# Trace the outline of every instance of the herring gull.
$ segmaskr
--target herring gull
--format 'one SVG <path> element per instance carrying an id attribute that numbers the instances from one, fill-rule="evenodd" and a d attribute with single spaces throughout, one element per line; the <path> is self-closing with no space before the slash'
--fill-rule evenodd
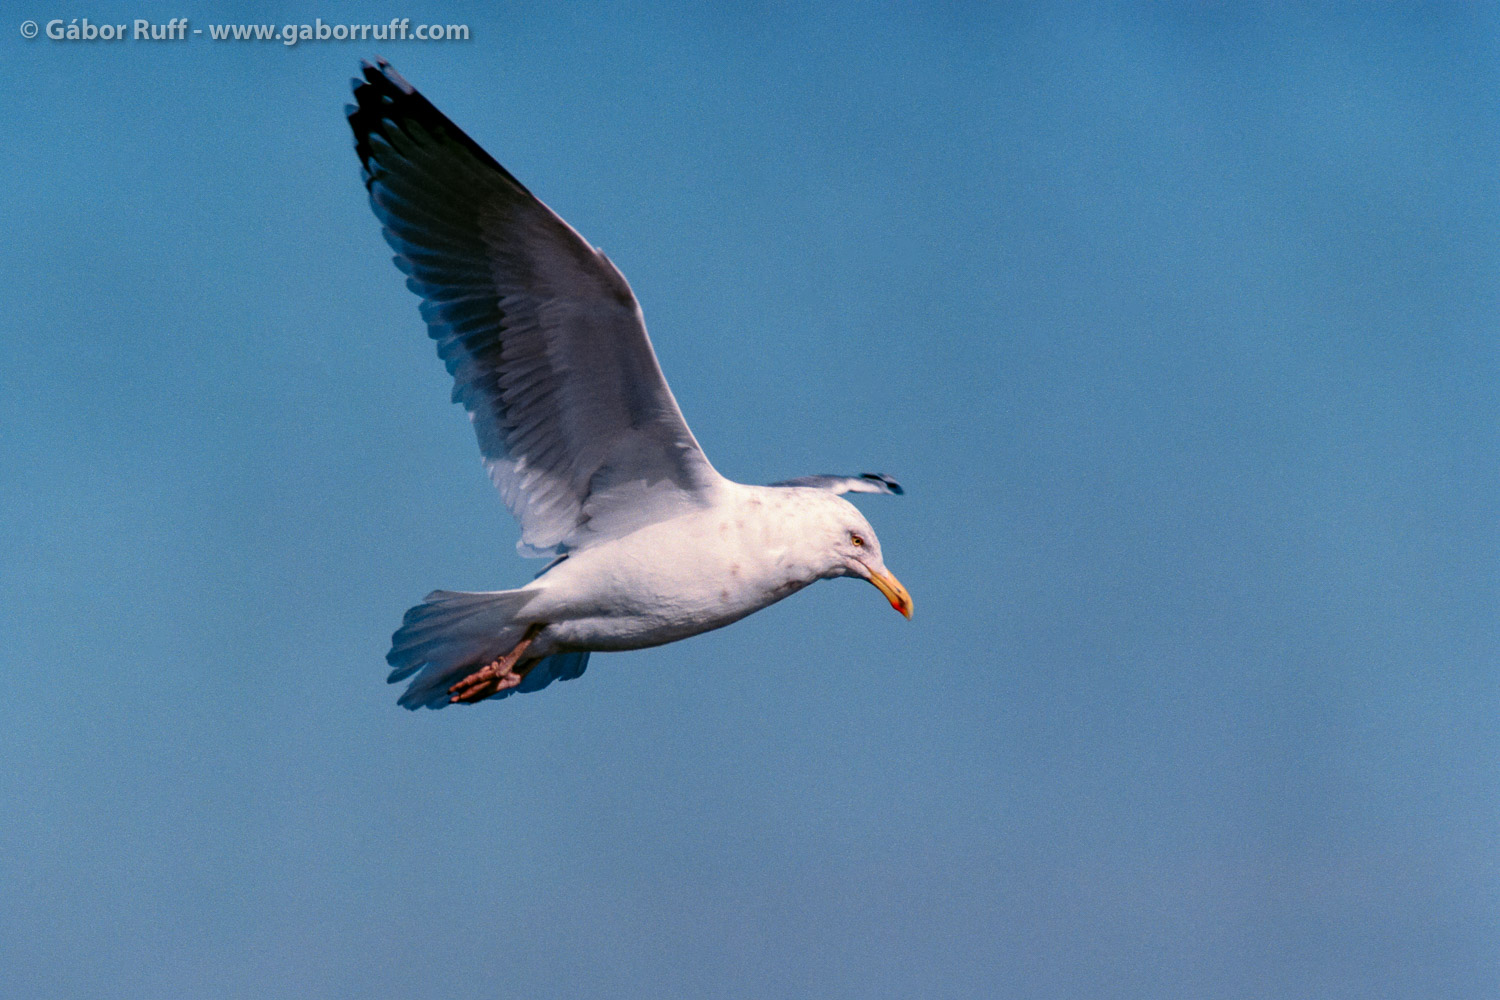
<path id="1" fill-rule="evenodd" d="M 879 541 L 866 520 L 841 493 L 901 493 L 895 481 L 880 475 L 803 477 L 765 486 L 735 484 L 713 469 L 685 422 L 652 351 L 639 305 L 621 272 L 383 61 L 365 62 L 347 111 L 371 204 L 454 382 L 453 397 L 469 414 L 489 476 L 521 529 L 519 552 L 554 560 L 533 581 L 518 589 L 490 592 L 436 591 L 407 612 L 387 657 L 390 683 L 411 680 L 400 705 L 435 708 L 534 690 L 582 675 L 591 652 L 647 648 L 720 628 L 774 603 L 819 579 L 850 575 L 871 582 L 903 616 L 911 617 L 911 597 L 883 563 Z"/>

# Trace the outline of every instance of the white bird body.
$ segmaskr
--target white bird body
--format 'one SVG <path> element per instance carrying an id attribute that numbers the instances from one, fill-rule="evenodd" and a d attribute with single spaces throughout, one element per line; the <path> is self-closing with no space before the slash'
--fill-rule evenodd
<path id="1" fill-rule="evenodd" d="M 530 652 L 542 656 L 564 649 L 619 651 L 660 645 L 729 625 L 823 578 L 848 572 L 829 558 L 823 539 L 837 534 L 833 514 L 858 513 L 842 498 L 822 491 L 751 486 L 725 481 L 714 506 L 647 526 L 632 533 L 573 553 L 521 590 L 538 592 L 526 610 L 550 625 L 539 635 Z M 835 504 L 849 512 L 829 510 Z M 827 529 L 810 535 L 814 526 Z"/>
<path id="2" fill-rule="evenodd" d="M 412 681 L 399 703 L 411 709 L 531 691 L 581 675 L 591 652 L 638 649 L 671 642 L 730 624 L 820 579 L 850 574 L 870 581 L 908 618 L 911 598 L 884 566 L 874 531 L 841 492 L 901 493 L 884 475 L 811 476 L 762 487 L 733 483 L 714 470 L 685 422 L 658 365 L 636 300 L 621 272 L 383 62 L 364 65 L 348 115 L 374 211 L 411 289 L 423 299 L 421 313 L 455 382 L 454 397 L 469 413 L 489 475 L 522 529 L 518 548 L 524 555 L 560 557 L 535 579 L 520 589 L 489 592 L 437 591 L 408 612 L 387 656 L 391 682 Z"/>

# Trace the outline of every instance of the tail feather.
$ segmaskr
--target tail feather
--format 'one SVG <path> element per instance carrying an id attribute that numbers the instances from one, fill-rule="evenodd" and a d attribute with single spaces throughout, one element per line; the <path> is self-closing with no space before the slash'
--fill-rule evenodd
<path id="1" fill-rule="evenodd" d="M 540 690 L 556 680 L 563 681 L 574 679 L 583 674 L 589 657 L 589 650 L 556 654 L 547 657 L 536 663 L 517 687 L 501 693 L 498 697 L 503 697 L 513 693 L 527 693 Z"/>
<path id="2" fill-rule="evenodd" d="M 436 591 L 406 613 L 402 627 L 392 636 L 392 647 L 386 658 L 392 669 L 387 682 L 394 683 L 413 678 L 398 703 L 408 708 L 439 708 L 448 703 L 447 689 L 472 669 L 506 653 L 521 639 L 529 623 L 520 615 L 524 607 L 535 595 L 534 591 L 517 590 L 479 593 Z"/>

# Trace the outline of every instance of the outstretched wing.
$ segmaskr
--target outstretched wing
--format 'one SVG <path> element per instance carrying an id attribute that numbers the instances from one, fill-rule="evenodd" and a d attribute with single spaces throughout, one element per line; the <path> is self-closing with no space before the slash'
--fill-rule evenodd
<path id="1" fill-rule="evenodd" d="M 355 104 L 346 108 L 372 206 L 411 289 L 422 298 L 421 313 L 455 382 L 453 398 L 468 410 L 490 476 L 522 530 L 518 548 L 526 556 L 556 555 L 667 517 L 701 503 L 722 482 L 692 435 L 662 375 L 634 295 L 617 269 L 381 60 L 363 64 L 363 80 L 354 80 Z"/>
<path id="2" fill-rule="evenodd" d="M 885 475 L 872 473 L 865 473 L 857 476 L 821 475 L 806 476 L 769 484 L 774 487 L 796 487 L 825 489 L 840 494 L 852 492 L 892 494 L 901 495 L 904 491 L 896 481 Z"/>

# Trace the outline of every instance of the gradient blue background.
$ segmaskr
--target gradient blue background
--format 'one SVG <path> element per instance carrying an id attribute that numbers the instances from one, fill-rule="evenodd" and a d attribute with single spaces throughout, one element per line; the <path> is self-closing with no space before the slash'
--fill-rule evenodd
<path id="1" fill-rule="evenodd" d="M 469 23 L 469 43 L 56 43 L 21 39 L 16 23 L 61 12 L 15 5 L 3 24 L 4 232 L 0 245 L 0 617 L 0 992 L 17 997 L 1493 997 L 1500 993 L 1500 483 L 1500 19 L 1494 6 L 968 6 L 920 16 L 877 7 L 768 7 L 740 16 L 638 8 L 279 5 L 273 14 L 141 3 L 110 19 L 436 21 Z M 907 624 L 868 586 L 824 583 L 730 629 L 655 651 L 596 657 L 582 680 L 477 709 L 410 714 L 397 708 L 381 662 L 401 612 L 430 589 L 514 587 L 538 567 L 514 555 L 515 529 L 481 472 L 471 434 L 366 203 L 342 110 L 359 59 L 379 52 L 616 262 L 634 285 L 681 408 L 719 469 L 743 482 L 867 468 L 898 476 L 909 495 L 861 501 L 917 608 Z"/>

